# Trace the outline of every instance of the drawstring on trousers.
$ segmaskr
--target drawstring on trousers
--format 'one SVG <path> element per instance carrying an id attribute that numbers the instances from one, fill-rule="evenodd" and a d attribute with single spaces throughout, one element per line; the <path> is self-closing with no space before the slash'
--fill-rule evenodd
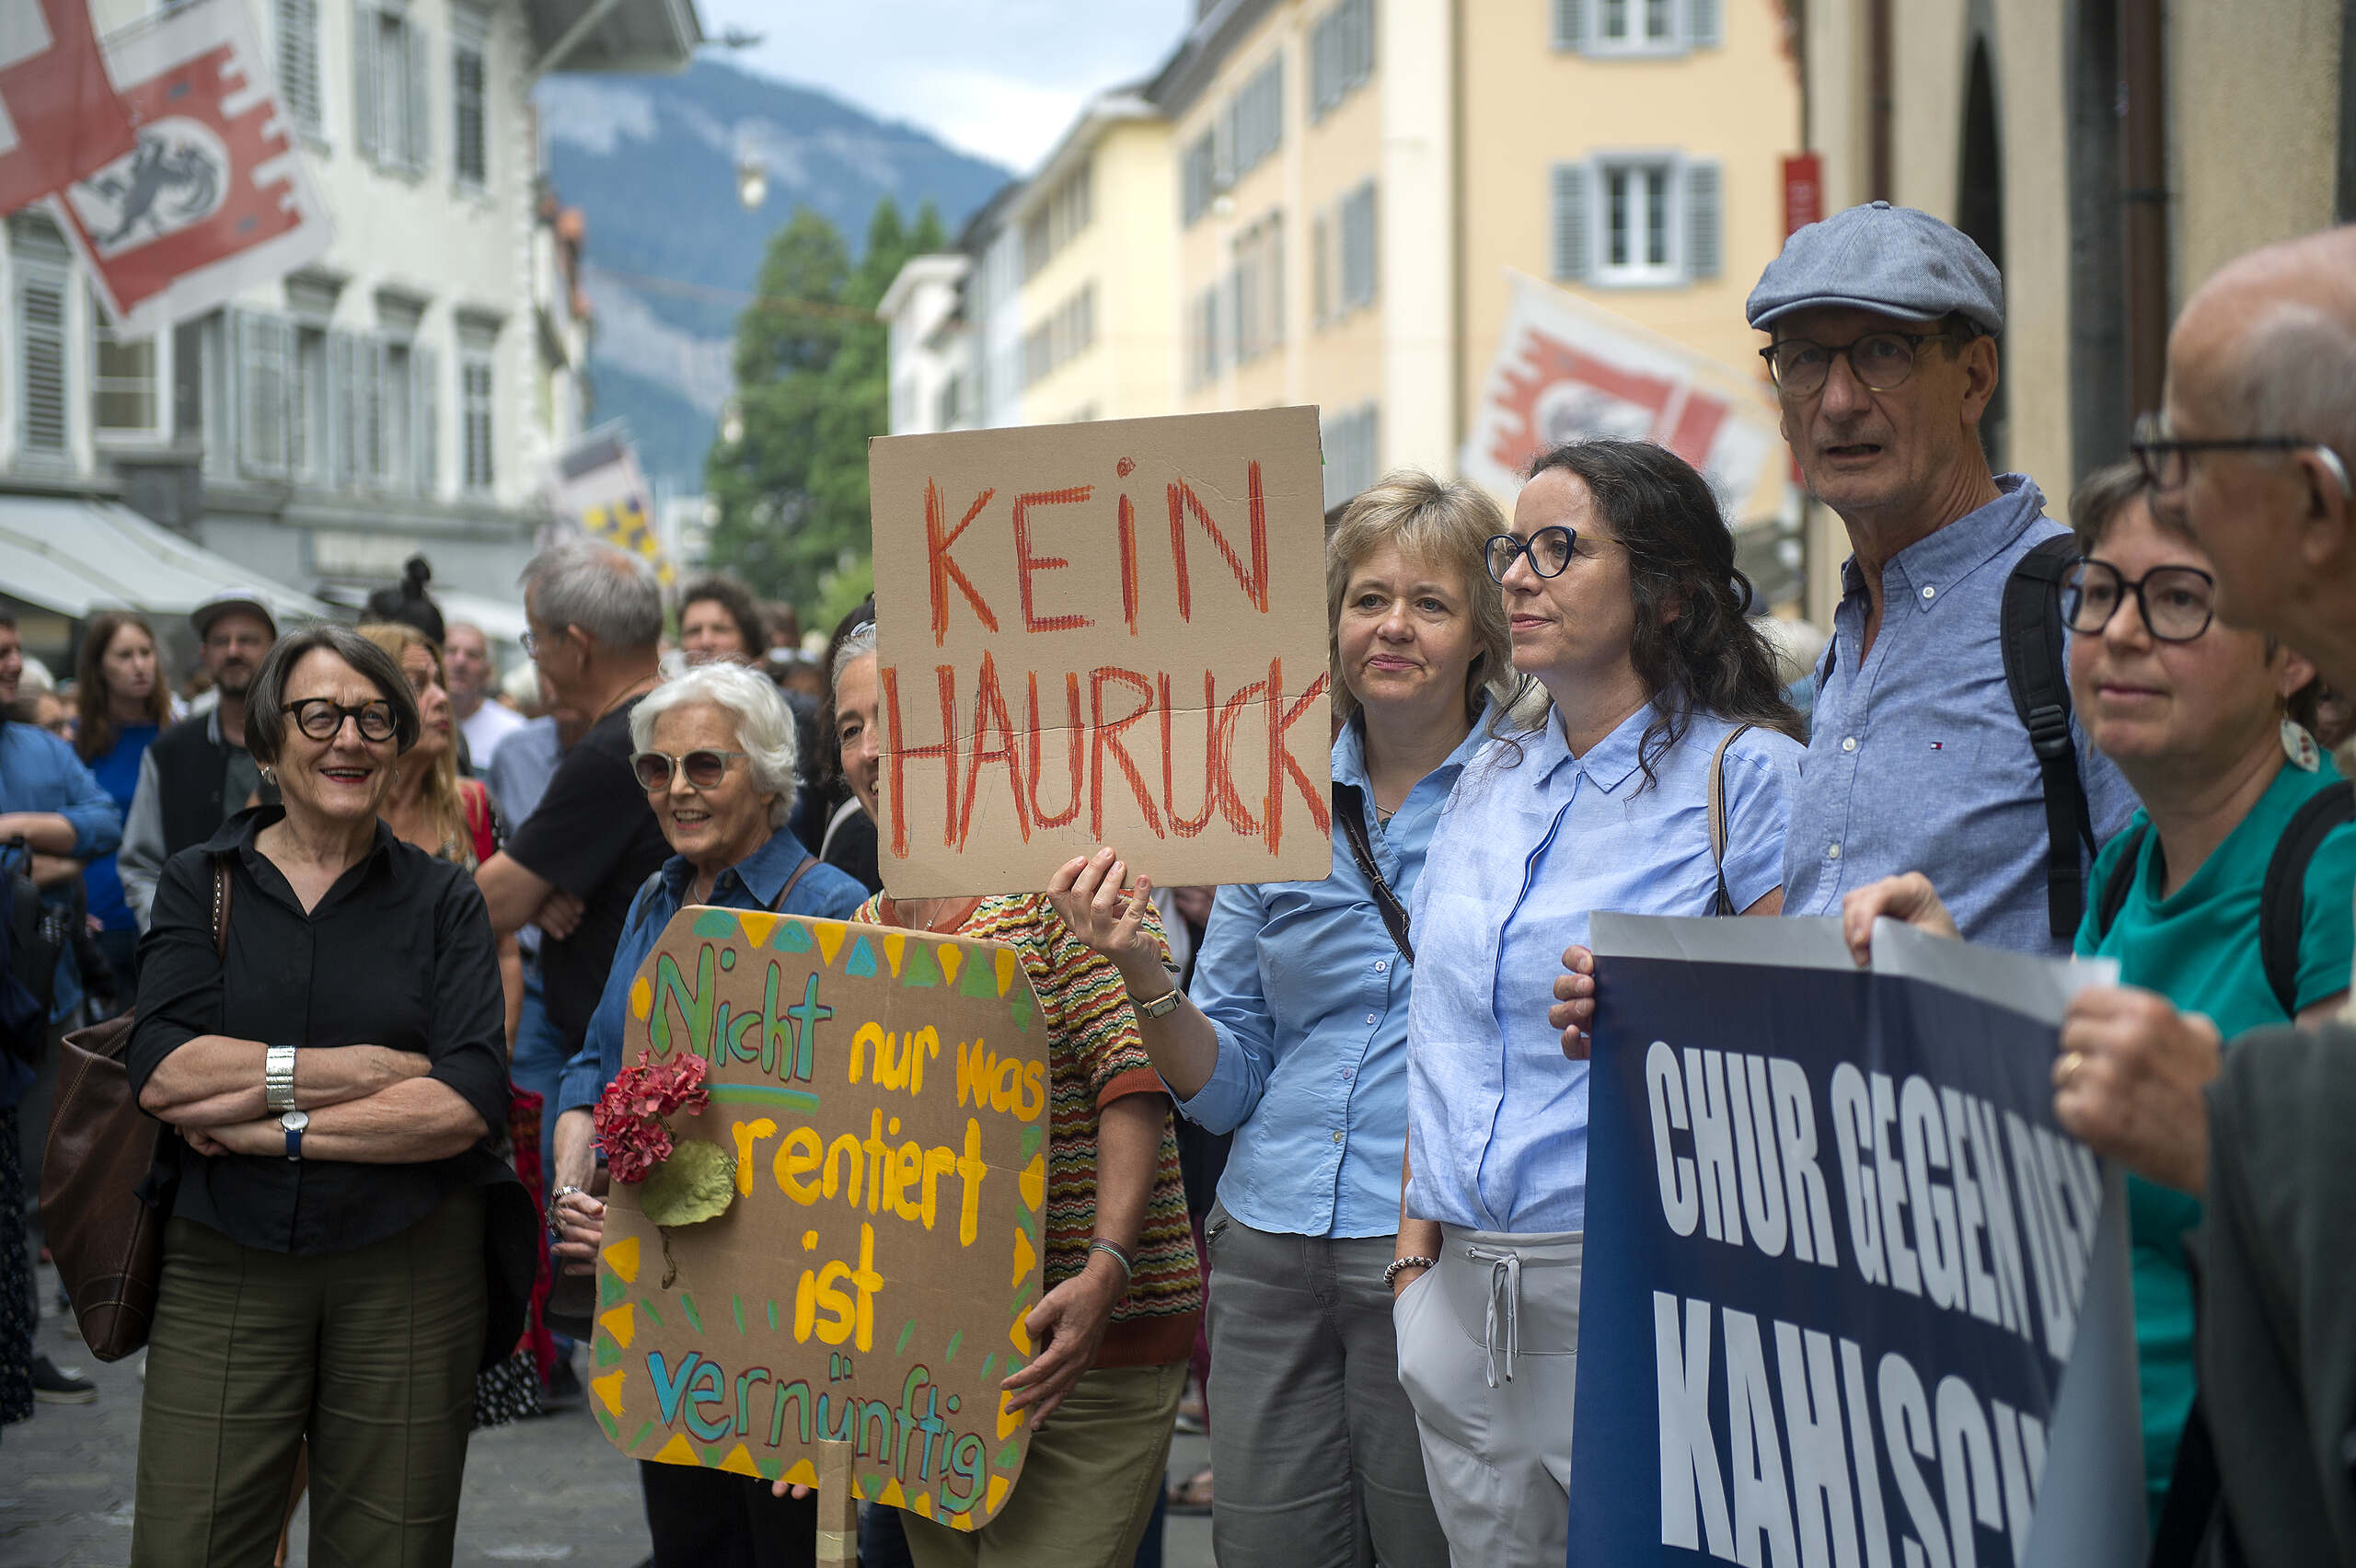
<path id="1" fill-rule="evenodd" d="M 1489 1294 L 1484 1320 L 1484 1371 L 1488 1388 L 1500 1387 L 1497 1363 L 1502 1325 L 1505 1382 L 1513 1380 L 1519 1347 L 1519 1313 L 1521 1258 L 1518 1251 L 1468 1243 L 1465 1250 L 1469 1261 L 1491 1264 Z"/>

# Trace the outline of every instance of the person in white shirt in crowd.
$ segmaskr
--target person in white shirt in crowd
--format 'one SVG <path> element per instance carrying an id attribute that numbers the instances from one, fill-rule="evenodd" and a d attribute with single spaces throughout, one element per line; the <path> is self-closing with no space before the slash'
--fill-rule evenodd
<path id="1" fill-rule="evenodd" d="M 452 709 L 463 735 L 473 772 L 487 777 L 502 740 L 524 725 L 524 716 L 497 700 L 495 670 L 487 636 L 479 626 L 455 619 L 447 624 L 444 648 L 444 660 Z M 511 827 L 522 819 L 507 814 L 504 819 Z"/>

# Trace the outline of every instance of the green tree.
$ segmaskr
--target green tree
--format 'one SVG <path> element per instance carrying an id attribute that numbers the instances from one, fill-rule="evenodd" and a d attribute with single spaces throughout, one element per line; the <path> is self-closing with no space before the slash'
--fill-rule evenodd
<path id="1" fill-rule="evenodd" d="M 708 464 L 708 486 L 722 508 L 713 543 L 714 558 L 767 594 L 787 598 L 807 613 L 840 598 L 869 571 L 871 527 L 866 444 L 889 429 L 887 328 L 873 313 L 907 259 L 947 244 L 938 212 L 927 202 L 911 227 L 889 197 L 874 212 L 860 262 L 850 267 L 838 236 L 826 220 L 803 209 L 771 244 L 756 297 L 739 322 L 735 368 L 741 439 L 716 443 Z"/>

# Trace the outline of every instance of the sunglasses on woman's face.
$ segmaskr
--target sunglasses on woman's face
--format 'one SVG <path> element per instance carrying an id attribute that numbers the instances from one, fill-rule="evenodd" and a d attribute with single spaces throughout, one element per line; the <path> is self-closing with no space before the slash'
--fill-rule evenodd
<path id="1" fill-rule="evenodd" d="M 643 789 L 650 793 L 669 790 L 676 772 L 682 773 L 690 787 L 700 790 L 719 787 L 725 776 L 729 760 L 749 756 L 748 753 L 705 748 L 693 750 L 678 756 L 652 750 L 639 752 L 632 756 L 632 770 Z"/>

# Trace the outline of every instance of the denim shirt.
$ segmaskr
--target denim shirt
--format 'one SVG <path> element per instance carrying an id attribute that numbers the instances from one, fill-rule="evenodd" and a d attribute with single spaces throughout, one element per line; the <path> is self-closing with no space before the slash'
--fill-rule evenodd
<path id="1" fill-rule="evenodd" d="M 1714 715 L 1696 714 L 1676 744 L 1654 758 L 1649 784 L 1639 763 L 1639 744 L 1656 711 L 1645 707 L 1580 756 L 1573 756 L 1551 707 L 1542 731 L 1495 743 L 1463 770 L 1434 836 L 1412 907 L 1421 970 L 1411 1005 L 1408 1100 L 1412 1140 L 1408 1214 L 1472 1229 L 1525 1234 L 1584 1229 L 1589 1065 L 1566 1060 L 1547 1016 L 1565 948 L 1588 942 L 1591 911 L 1706 917 L 1715 905 L 1719 869 L 1711 850 L 1708 797 L 1714 754 L 1733 726 Z M 1727 835 L 1722 870 L 1733 907 L 1746 909 L 1781 885 L 1786 824 L 1802 747 L 1779 732 L 1752 727 L 1726 748 L 1723 766 Z"/>
<path id="2" fill-rule="evenodd" d="M 71 858 L 85 861 L 115 852 L 121 840 L 122 816 L 114 800 L 65 741 L 32 724 L 0 721 L 0 813 L 51 813 L 64 816 L 75 833 Z M 80 973 L 70 941 L 58 956 L 52 1021 L 66 1019 L 83 998 Z M 45 891 L 44 899 L 60 903 L 71 893 L 71 882 Z"/>
<path id="3" fill-rule="evenodd" d="M 1860 654 L 1869 598 L 1854 557 L 1842 568 L 1843 594 L 1819 677 L 1800 789 L 1793 811 L 1784 874 L 1785 914 L 1837 917 L 1844 893 L 1890 874 L 1920 870 L 1933 882 L 1966 939 L 2025 953 L 2065 958 L 2073 934 L 2051 934 L 2046 880 L 2048 834 L 2038 764 L 2004 679 L 2000 628 L 2001 594 L 2015 566 L 2033 547 L 2064 530 L 2042 515 L 2044 498 L 2033 480 L 2011 474 L 1997 477 L 2000 497 L 1900 551 L 1883 569 L 1884 617 L 1870 652 Z M 2094 750 L 2073 717 L 2078 768 L 2098 845 L 2121 829 L 2138 802 L 2113 764 Z"/>
<path id="4" fill-rule="evenodd" d="M 1219 1199 L 1238 1222 L 1271 1233 L 1345 1239 L 1395 1234 L 1406 1125 L 1406 1043 L 1411 976 L 1379 913 L 1369 881 L 1337 827 L 1331 876 L 1322 881 L 1224 886 L 1218 894 L 1189 994 L 1218 1032 L 1218 1058 L 1209 1080 L 1178 1109 L 1208 1130 L 1236 1134 L 1219 1188 Z M 1415 785 L 1388 824 L 1376 824 L 1360 718 L 1345 726 L 1332 749 L 1332 777 L 1362 790 L 1370 849 L 1383 878 L 1404 904 L 1418 882 L 1443 804 L 1461 770 L 1485 742 L 1485 712 L 1453 753 Z"/>
<path id="5" fill-rule="evenodd" d="M 623 1066 L 629 992 L 635 974 L 682 904 L 696 871 L 686 857 L 676 855 L 663 863 L 653 884 L 634 896 L 607 977 L 580 1050 L 561 1070 L 553 1114 L 593 1106 Z M 767 911 L 808 850 L 791 833 L 780 827 L 755 852 L 719 874 L 707 902 L 710 906 Z M 833 866 L 814 864 L 779 909 L 781 914 L 847 920 L 868 896 L 862 885 Z"/>

